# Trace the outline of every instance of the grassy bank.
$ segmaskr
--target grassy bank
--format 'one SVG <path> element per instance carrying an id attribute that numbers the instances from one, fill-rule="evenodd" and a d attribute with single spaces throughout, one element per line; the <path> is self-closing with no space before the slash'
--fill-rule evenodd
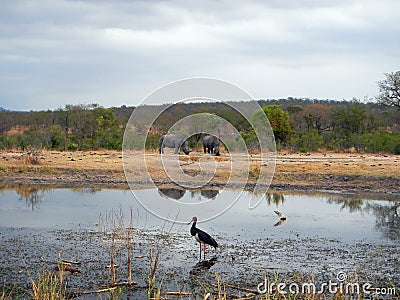
<path id="1" fill-rule="evenodd" d="M 279 189 L 307 189 L 316 190 L 321 189 L 387 193 L 399 193 L 400 177 L 400 157 L 393 155 L 381 155 L 345 153 L 310 153 L 306 154 L 292 153 L 277 153 L 275 171 L 271 187 Z M 27 183 L 81 185 L 95 185 L 110 187 L 127 188 L 126 180 L 123 168 L 122 153 L 117 151 L 89 151 L 85 152 L 77 151 L 73 152 L 43 151 L 33 154 L 21 152 L 2 151 L 0 155 L 0 177 L 3 183 Z M 217 171 L 212 183 L 217 186 L 225 184 L 229 176 L 231 163 L 247 165 L 249 162 L 237 157 L 221 157 L 216 159 Z M 156 153 L 150 153 L 146 158 L 147 168 L 150 172 L 153 180 L 156 184 L 169 184 L 170 180 L 160 164 L 160 156 Z M 185 170 L 194 174 L 199 170 L 199 156 L 203 158 L 200 153 L 191 153 L 190 156 L 181 156 L 181 161 L 185 163 Z M 146 184 L 143 173 L 133 174 L 133 182 L 139 187 Z M 257 170 L 253 171 L 249 177 L 243 176 L 243 180 L 247 180 L 250 186 L 257 181 Z M 139 153 L 129 161 L 134 166 L 144 159 Z M 253 156 L 251 164 L 259 158 Z M 209 161 L 214 157 L 207 157 Z"/>

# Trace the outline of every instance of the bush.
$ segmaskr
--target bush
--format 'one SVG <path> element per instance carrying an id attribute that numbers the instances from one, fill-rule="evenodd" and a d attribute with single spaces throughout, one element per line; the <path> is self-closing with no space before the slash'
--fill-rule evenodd
<path id="1" fill-rule="evenodd" d="M 371 133 L 366 133 L 357 137 L 357 142 L 358 140 L 357 146 L 364 151 L 372 153 L 383 152 L 395 154 L 400 154 L 400 134 L 395 134 L 385 131 L 378 131 Z"/>
<path id="2" fill-rule="evenodd" d="M 68 150 L 73 151 L 79 150 L 77 149 L 79 148 L 78 145 L 74 144 L 69 144 L 67 147 Z"/>
<path id="3" fill-rule="evenodd" d="M 312 130 L 301 134 L 293 139 L 291 144 L 293 145 L 295 149 L 300 151 L 301 152 L 317 151 L 320 147 L 321 148 L 324 144 L 323 138 L 319 135 L 317 130 Z"/>
<path id="4" fill-rule="evenodd" d="M 256 133 L 253 131 L 249 131 L 251 132 L 241 132 L 241 135 L 248 150 L 258 151 L 260 150 L 260 146 Z M 236 149 L 237 148 L 237 144 L 236 142 L 232 144 L 234 145 L 228 145 L 232 147 L 232 149 Z"/>
<path id="5" fill-rule="evenodd" d="M 394 147 L 394 151 L 393 154 L 398 155 L 400 155 L 400 144 L 398 144 Z"/>
<path id="6" fill-rule="evenodd" d="M 157 134 L 149 134 L 146 139 L 145 144 L 145 148 L 148 149 L 158 149 L 159 145 L 159 140 L 161 137 L 161 135 Z"/>

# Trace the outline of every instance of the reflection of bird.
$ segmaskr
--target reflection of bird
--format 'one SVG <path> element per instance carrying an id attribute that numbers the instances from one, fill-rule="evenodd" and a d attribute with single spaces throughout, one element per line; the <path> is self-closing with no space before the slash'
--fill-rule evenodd
<path id="1" fill-rule="evenodd" d="M 277 226 L 279 226 L 286 222 L 286 219 L 281 219 L 276 223 L 274 224 L 275 228 Z"/>
<path id="2" fill-rule="evenodd" d="M 74 268 L 66 266 L 67 267 L 61 266 L 57 266 L 53 269 L 53 273 L 61 278 L 62 281 L 66 280 L 65 281 L 67 285 L 68 283 L 68 277 L 71 275 L 78 273 L 80 273 L 80 271 Z"/>
<path id="3" fill-rule="evenodd" d="M 200 245 L 200 260 L 201 258 L 201 245 L 204 244 L 204 250 L 203 248 L 204 258 L 205 256 L 206 250 L 206 246 L 207 244 L 215 248 L 215 250 L 218 246 L 218 243 L 207 233 L 197 228 L 196 229 L 197 217 L 193 217 L 191 221 L 187 224 L 189 224 L 193 223 L 190 230 L 191 235 L 194 236 L 199 243 Z"/>
<path id="4" fill-rule="evenodd" d="M 197 263 L 193 268 L 194 269 L 200 270 L 201 269 L 206 270 L 204 269 L 209 269 L 217 262 L 217 258 L 215 257 L 214 257 L 209 260 L 205 260 Z"/>
<path id="5" fill-rule="evenodd" d="M 286 220 L 286 216 L 282 213 L 278 211 L 274 211 L 280 218 L 282 220 Z"/>
<path id="6" fill-rule="evenodd" d="M 196 277 L 200 276 L 204 274 L 217 262 L 217 258 L 215 257 L 214 257 L 209 260 L 204 260 L 199 262 L 194 266 L 192 268 L 189 273 L 192 278 L 192 276 Z"/>

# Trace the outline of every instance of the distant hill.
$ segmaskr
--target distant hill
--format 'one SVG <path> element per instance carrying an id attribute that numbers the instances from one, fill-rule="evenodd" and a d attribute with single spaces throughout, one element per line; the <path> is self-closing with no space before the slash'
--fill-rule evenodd
<path id="1" fill-rule="evenodd" d="M 0 107 L 0 112 L 3 112 L 8 111 L 8 110 L 2 107 Z"/>

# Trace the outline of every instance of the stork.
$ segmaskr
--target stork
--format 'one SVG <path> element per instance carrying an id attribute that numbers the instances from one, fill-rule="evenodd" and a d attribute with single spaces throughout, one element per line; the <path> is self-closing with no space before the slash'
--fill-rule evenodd
<path id="1" fill-rule="evenodd" d="M 218 243 L 207 233 L 201 230 L 196 227 L 197 219 L 197 217 L 193 217 L 191 221 L 188 224 L 188 225 L 192 223 L 192 225 L 190 231 L 191 235 L 194 236 L 197 241 L 200 245 L 200 261 L 201 259 L 202 244 L 204 244 L 203 254 L 205 259 L 206 247 L 207 244 L 215 248 L 215 250 L 218 246 Z"/>

